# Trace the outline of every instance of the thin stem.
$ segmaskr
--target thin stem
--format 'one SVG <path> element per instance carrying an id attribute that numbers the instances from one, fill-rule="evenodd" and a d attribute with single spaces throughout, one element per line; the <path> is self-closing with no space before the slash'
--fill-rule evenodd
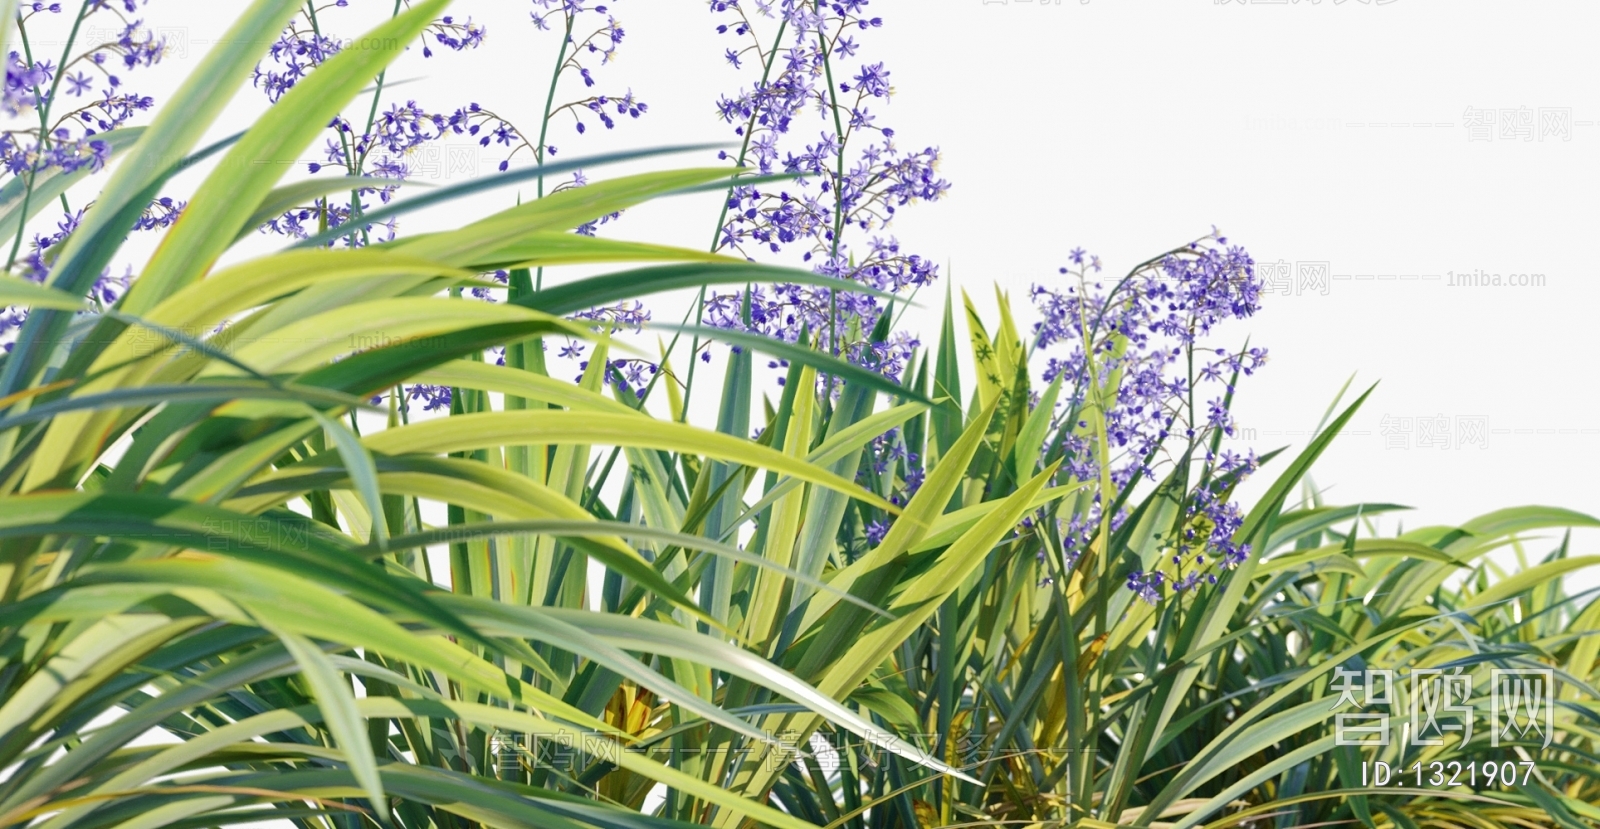
<path id="1" fill-rule="evenodd" d="M 842 232 L 844 224 L 844 183 L 845 149 L 848 140 L 840 115 L 840 109 L 831 64 L 831 51 L 823 31 L 819 28 L 818 35 L 819 50 L 822 54 L 825 77 L 828 87 L 829 107 L 833 118 L 838 146 L 835 179 L 833 185 L 835 212 L 829 261 L 830 266 L 837 261 L 842 244 Z M 837 332 L 838 305 L 837 300 L 837 289 L 830 288 L 830 316 L 829 321 L 830 351 L 835 357 L 841 353 Z M 816 9 L 819 15 L 823 12 L 821 0 L 817 0 Z M 832 388 L 831 379 L 827 388 Z"/>
<path id="2" fill-rule="evenodd" d="M 363 132 L 363 136 L 371 136 L 386 77 L 387 67 L 376 78 L 374 93 Z M 353 227 L 352 236 L 357 229 L 362 235 L 363 244 L 370 244 L 370 235 L 365 228 L 359 225 L 357 221 L 363 212 L 359 188 L 351 190 L 351 214 L 349 220 Z M 360 176 L 364 163 L 372 148 L 371 142 L 358 156 L 355 168 L 350 173 L 354 176 Z M 401 8 L 401 0 L 395 0 L 390 19 L 397 16 Z"/>
<path id="3" fill-rule="evenodd" d="M 788 19 L 784 18 L 780 23 L 771 48 L 764 57 L 762 78 L 757 89 L 766 87 L 781 44 L 786 32 Z M 692 391 L 697 359 L 701 349 L 701 341 L 697 333 L 693 340 L 685 382 L 684 417 L 687 418 Z M 723 200 L 710 249 L 715 254 L 721 247 L 721 235 L 726 224 L 729 208 L 736 185 L 730 184 Z M 742 168 L 746 161 L 759 114 L 753 110 L 745 126 L 742 144 L 736 162 L 736 168 Z M 706 288 L 700 287 L 692 312 L 696 321 L 703 319 L 706 294 Z M 676 346 L 681 334 L 675 333 L 665 353 L 670 356 Z M 688 323 L 691 314 L 685 313 L 684 324 Z M 654 382 L 652 377 L 652 385 L 646 389 L 647 398 Z"/>
<path id="4" fill-rule="evenodd" d="M 558 53 L 556 65 L 549 83 L 540 129 L 538 144 L 534 151 L 536 163 L 542 167 L 547 149 L 547 136 L 552 113 L 553 103 L 559 80 L 564 70 L 567 58 L 567 50 L 570 45 L 576 14 L 569 10 L 566 14 L 566 27 Z M 542 199 L 545 194 L 545 178 L 541 172 L 536 181 L 537 196 Z M 535 270 L 535 291 L 542 289 L 543 266 Z"/>

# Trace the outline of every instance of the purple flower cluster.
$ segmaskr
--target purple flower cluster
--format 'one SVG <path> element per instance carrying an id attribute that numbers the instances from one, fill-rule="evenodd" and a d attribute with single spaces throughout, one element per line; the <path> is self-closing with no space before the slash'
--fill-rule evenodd
<path id="1" fill-rule="evenodd" d="M 29 193 L 40 176 L 53 173 L 99 172 L 110 159 L 111 145 L 102 134 L 127 125 L 136 115 L 152 108 L 153 99 L 125 88 L 126 74 L 161 61 L 167 45 L 134 15 L 140 5 L 134 0 L 92 0 L 82 6 L 58 67 L 52 60 L 34 58 L 29 28 L 37 16 L 60 14 L 61 3 L 19 3 L 17 29 L 24 51 L 6 54 L 4 88 L 0 108 L 9 116 L 32 119 L 35 126 L 0 132 L 0 174 L 9 176 Z M 25 251 L 26 228 L 19 226 L 15 236 L 4 240 L 9 249 L 7 270 L 20 264 L 24 278 L 46 282 L 61 245 L 78 226 L 84 209 L 73 209 L 62 196 L 64 212 L 53 231 L 33 234 Z M 99 277 L 87 297 L 100 308 L 114 304 L 126 289 L 132 270 L 120 275 L 106 269 Z M 150 230 L 171 226 L 185 205 L 164 197 L 153 202 L 136 222 L 133 230 Z M 0 313 L 0 336 L 8 336 L 27 320 L 26 308 L 9 308 Z M 108 27 L 102 18 L 115 18 Z"/>
<path id="2" fill-rule="evenodd" d="M 535 142 L 527 145 L 538 162 L 557 154 L 558 146 L 547 143 L 551 126 L 556 120 L 571 117 L 575 132 L 587 133 L 589 118 L 597 120 L 608 130 L 615 129 L 618 118 L 638 119 L 649 112 L 649 105 L 638 98 L 630 88 L 621 93 L 591 92 L 598 84 L 594 71 L 614 60 L 619 46 L 627 33 L 606 4 L 588 4 L 579 0 L 532 0 L 539 9 L 530 15 L 537 28 L 548 31 L 554 18 L 563 34 L 559 61 L 552 80 L 552 96 L 540 122 L 540 132 Z M 553 93 L 563 78 L 574 74 L 580 79 L 586 94 L 559 104 L 555 103 Z M 618 218 L 620 214 L 612 214 L 577 228 L 580 234 L 594 235 L 597 226 Z M 579 169 L 571 181 L 556 187 L 552 192 L 588 184 L 584 173 Z M 578 33 L 591 25 L 586 36 Z M 592 25 L 585 21 L 598 17 Z"/>
<path id="3" fill-rule="evenodd" d="M 1098 493 L 1086 511 L 1057 522 L 1062 546 L 1064 559 L 1063 563 L 1064 569 L 1069 569 L 1076 563 L 1098 532 L 1102 511 Z M 1108 526 L 1112 532 L 1118 531 L 1129 515 L 1125 507 L 1112 516 Z"/>
<path id="4" fill-rule="evenodd" d="M 1249 558 L 1252 548 L 1249 543 L 1235 543 L 1234 537 L 1243 523 L 1243 515 L 1237 503 L 1224 498 L 1216 482 L 1194 488 L 1187 501 L 1182 527 L 1163 552 L 1168 559 L 1159 563 L 1163 569 L 1170 564 L 1171 574 L 1162 569 L 1135 572 L 1129 576 L 1129 587 L 1139 593 L 1142 599 L 1154 603 L 1160 599 L 1162 583 L 1170 581 L 1174 594 L 1184 593 L 1204 584 L 1213 585 L 1218 582 L 1217 569 L 1234 569 Z M 1253 454 L 1228 470 L 1238 475 L 1241 480 L 1256 468 L 1256 460 Z M 1224 467 L 1219 463 L 1212 469 L 1219 472 Z"/>
<path id="5" fill-rule="evenodd" d="M 1158 603 L 1162 597 L 1162 590 L 1165 580 L 1165 575 L 1161 571 L 1145 572 L 1138 569 L 1129 574 L 1127 581 L 1127 588 L 1132 591 L 1142 600 L 1152 604 Z"/>
<path id="6" fill-rule="evenodd" d="M 909 451 L 900 431 L 897 427 L 873 439 L 867 454 L 868 462 L 874 475 L 900 482 L 892 488 L 890 500 L 897 505 L 903 505 L 920 488 L 924 475 L 919 454 Z"/>
<path id="7" fill-rule="evenodd" d="M 869 0 L 756 2 L 752 11 L 736 0 L 716 0 L 709 5 L 723 20 L 716 29 L 736 42 L 724 55 L 731 67 L 760 74 L 756 81 L 717 102 L 718 114 L 744 142 L 735 160 L 764 174 L 785 173 L 799 176 L 780 185 L 733 187 L 727 201 L 717 247 L 752 258 L 793 251 L 816 271 L 897 295 L 930 284 L 937 276 L 937 267 L 918 255 L 902 252 L 895 238 L 880 233 L 901 208 L 914 202 L 941 199 L 950 184 L 937 176 L 938 150 L 905 151 L 896 146 L 894 129 L 878 124 L 874 109 L 890 97 L 889 71 L 881 64 L 861 61 L 851 73 L 844 64 L 858 55 L 857 33 L 884 25 L 881 18 L 866 15 Z M 750 291 L 751 322 L 743 320 L 743 292 L 713 296 L 703 309 L 703 320 L 711 326 L 752 331 L 792 342 L 807 328 L 830 350 L 896 377 L 917 341 L 904 335 L 884 344 L 861 345 L 885 308 L 876 297 L 786 283 Z M 780 33 L 770 44 L 758 36 L 756 16 L 775 20 Z M 873 234 L 860 251 L 845 242 L 846 232 Z M 818 119 L 807 126 L 808 112 Z"/>
<path id="8" fill-rule="evenodd" d="M 905 506 L 919 490 L 924 481 L 925 473 L 921 455 L 910 450 L 900 429 L 896 428 L 876 437 L 867 448 L 863 464 L 857 473 L 856 479 L 864 488 L 885 494 L 890 502 L 898 506 Z M 881 543 L 892 523 L 891 516 L 879 514 L 863 528 L 868 549 Z M 772 361 L 770 368 L 788 367 L 787 361 Z"/>
<path id="9" fill-rule="evenodd" d="M 410 99 L 403 104 L 391 103 L 380 112 L 376 105 L 360 130 L 348 119 L 338 116 L 329 125 L 331 136 L 324 145 L 324 161 L 308 165 L 313 174 L 326 170 L 345 175 L 400 179 L 413 175 L 417 157 L 424 156 L 423 147 L 448 135 L 478 134 L 489 117 L 478 113 L 475 103 L 446 114 L 427 110 Z M 254 71 L 254 84 L 275 103 L 304 77 L 343 49 L 346 42 L 324 30 L 318 13 L 329 9 L 310 7 L 293 18 L 270 49 L 267 57 Z M 342 227 L 356 221 L 359 225 L 331 245 L 359 246 L 370 243 L 378 227 L 358 221 L 368 205 L 364 199 L 375 195 L 381 203 L 391 200 L 395 187 L 358 188 L 345 200 L 322 199 L 289 211 L 263 225 L 262 232 L 304 239 L 324 228 Z M 423 33 L 424 57 L 432 57 L 430 42 L 456 52 L 477 47 L 484 41 L 485 29 L 471 21 L 445 17 L 431 23 Z M 398 230 L 392 220 L 383 225 L 379 241 L 393 240 Z M 347 0 L 338 0 L 332 7 L 347 7 Z"/>
<path id="10" fill-rule="evenodd" d="M 1249 317 L 1259 307 L 1260 283 L 1247 252 L 1214 235 L 1172 252 L 1133 273 L 1109 290 L 1097 278 L 1098 260 L 1076 249 L 1070 256 L 1075 267 L 1062 267 L 1064 286 L 1034 285 L 1031 294 L 1043 318 L 1034 327 L 1035 343 L 1042 352 L 1056 345 L 1071 346 L 1067 356 L 1047 358 L 1045 380 L 1064 374 L 1068 396 L 1062 406 L 1077 412 L 1092 403 L 1087 373 L 1091 355 L 1098 385 L 1117 377 L 1119 384 L 1106 404 L 1108 451 L 1116 454 L 1111 479 L 1120 487 L 1154 474 L 1147 460 L 1172 436 L 1196 445 L 1211 429 L 1232 436 L 1233 426 L 1221 398 L 1234 371 L 1250 375 L 1267 359 L 1265 349 L 1253 348 L 1237 352 L 1203 347 L 1200 340 L 1224 319 Z M 1081 429 L 1067 436 L 1068 475 L 1087 481 L 1099 475 L 1091 435 Z M 1200 404 L 1209 386 L 1224 387 Z"/>
<path id="11" fill-rule="evenodd" d="M 321 35 L 313 29 L 302 29 L 297 25 L 303 19 L 297 16 L 270 47 L 265 68 L 260 64 L 253 71 L 253 84 L 265 93 L 269 101 L 275 103 L 311 71 L 342 50 L 342 43 L 334 38 Z"/>
<path id="12" fill-rule="evenodd" d="M 1165 584 L 1180 592 L 1216 579 L 1207 567 L 1232 567 L 1249 557 L 1249 545 L 1236 545 L 1233 538 L 1243 520 L 1238 508 L 1222 494 L 1256 468 L 1255 455 L 1204 449 L 1214 438 L 1236 434 L 1226 402 L 1234 375 L 1250 375 L 1267 360 L 1264 349 L 1229 351 L 1204 344 L 1222 321 L 1249 317 L 1259 308 L 1261 284 L 1248 253 L 1214 233 L 1151 262 L 1108 289 L 1098 276 L 1100 261 L 1077 248 L 1069 254 L 1071 265 L 1060 269 L 1065 285 L 1034 286 L 1031 293 L 1043 319 L 1034 328 L 1035 345 L 1042 351 L 1061 345 L 1069 350 L 1064 357 L 1048 357 L 1045 380 L 1064 375 L 1062 411 L 1080 419 L 1063 430 L 1058 448 L 1064 452 L 1063 476 L 1090 482 L 1100 475 L 1101 448 L 1084 412 L 1095 405 L 1094 386 L 1104 389 L 1107 472 L 1112 485 L 1118 491 L 1155 478 L 1157 465 L 1201 453 L 1208 481 L 1193 489 L 1181 534 L 1170 546 L 1172 574 L 1156 571 L 1130 574 L 1128 587 L 1147 600 L 1158 599 Z M 1081 542 L 1097 521 L 1072 517 L 1066 535 Z"/>
<path id="13" fill-rule="evenodd" d="M 434 386 L 418 384 L 408 387 L 405 398 L 408 407 L 412 401 L 421 401 L 424 411 L 431 412 L 441 410 L 449 411 L 452 401 L 452 389 L 448 386 Z"/>
<path id="14" fill-rule="evenodd" d="M 586 4 L 578 0 L 532 0 L 542 10 L 531 12 L 532 20 L 540 30 L 551 29 L 551 17 L 559 17 L 559 26 L 564 32 L 563 60 L 557 70 L 558 75 L 574 71 L 579 76 L 586 90 L 597 86 L 593 73 L 592 59 L 598 58 L 600 65 L 610 64 L 627 33 L 605 4 Z M 596 94 L 570 101 L 552 108 L 546 113 L 545 128 L 558 113 L 566 113 L 574 120 L 574 130 L 580 134 L 587 132 L 585 113 L 599 120 L 607 130 L 615 128 L 616 122 L 612 114 L 637 118 L 648 111 L 648 105 L 638 100 L 630 89 L 621 95 Z M 580 40 L 573 32 L 586 13 L 603 18 L 603 22 Z M 556 148 L 547 146 L 547 151 L 553 155 Z"/>
<path id="15" fill-rule="evenodd" d="M 634 358 L 624 358 L 609 361 L 605 366 L 605 378 L 620 399 L 626 396 L 636 399 L 642 399 L 645 395 L 647 385 L 660 370 L 659 365 L 650 361 Z M 590 361 L 581 361 L 578 365 L 580 373 L 574 377 L 574 382 L 581 382 L 583 370 L 588 370 Z"/>
<path id="16" fill-rule="evenodd" d="M 345 41 L 324 33 L 316 13 L 327 9 L 312 8 L 308 13 L 294 17 L 270 49 L 266 67 L 258 65 L 253 73 L 254 84 L 264 91 L 270 101 L 275 102 L 314 69 L 344 49 Z M 424 58 L 434 56 L 429 42 L 451 51 L 461 51 L 481 46 L 487 30 L 469 20 L 459 21 L 448 15 L 429 24 L 422 36 Z M 348 0 L 336 0 L 331 6 L 335 8 L 349 7 Z"/>
<path id="17" fill-rule="evenodd" d="M 105 41 L 90 44 L 59 67 L 48 59 L 38 60 L 13 51 L 5 56 L 5 80 L 0 109 L 13 118 L 34 110 L 40 120 L 35 128 L 5 131 L 0 137 L 0 164 L 9 175 L 35 175 L 53 167 L 69 173 L 86 167 L 97 172 L 108 160 L 109 146 L 96 136 L 124 125 L 138 113 L 152 108 L 152 98 L 123 88 L 123 74 L 161 61 L 166 43 L 147 28 L 142 20 L 130 18 L 104 0 L 97 0 L 83 8 L 79 29 L 92 34 L 101 29 L 83 25 L 92 15 L 104 12 L 118 19 Z M 29 43 L 28 22 L 39 13 L 59 13 L 61 4 L 22 4 L 18 27 L 25 46 Z M 121 3 L 128 14 L 137 11 L 133 0 Z"/>
<path id="18" fill-rule="evenodd" d="M 483 26 L 472 23 L 470 17 L 464 21 L 459 21 L 448 15 L 432 23 L 423 33 L 422 37 L 424 58 L 433 57 L 433 51 L 428 45 L 429 41 L 442 48 L 457 52 L 481 46 L 487 33 Z"/>
<path id="19" fill-rule="evenodd" d="M 46 96 L 44 90 L 48 88 L 55 74 L 49 61 L 25 63 L 17 52 L 12 51 L 7 58 L 2 108 L 6 114 L 14 117 L 42 104 Z"/>
<path id="20" fill-rule="evenodd" d="M 651 318 L 651 313 L 637 300 L 625 300 L 615 305 L 596 308 L 571 315 L 570 319 L 590 322 L 595 330 L 613 333 L 624 330 L 630 330 L 637 334 Z"/>

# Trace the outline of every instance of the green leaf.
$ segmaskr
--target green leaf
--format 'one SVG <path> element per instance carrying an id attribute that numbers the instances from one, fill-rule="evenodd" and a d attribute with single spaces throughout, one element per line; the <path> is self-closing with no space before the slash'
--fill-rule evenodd
<path id="1" fill-rule="evenodd" d="M 714 149 L 722 145 L 710 144 L 677 145 L 575 158 L 566 161 L 547 163 L 533 167 L 479 178 L 435 190 L 424 195 L 399 201 L 363 214 L 365 222 L 375 224 L 428 207 L 495 189 L 555 176 L 575 171 L 663 155 Z M 347 235 L 347 231 L 336 227 L 297 242 L 293 248 L 318 248 Z M 738 171 L 722 170 L 725 177 Z M 602 211 L 593 217 L 615 211 Z M 660 191 L 673 193 L 677 188 Z M 584 222 L 580 219 L 573 227 Z"/>
<path id="2" fill-rule="evenodd" d="M 425 182 L 372 176 L 315 177 L 274 188 L 263 198 L 253 214 L 244 221 L 232 242 L 237 243 L 262 226 L 288 212 L 309 202 L 336 192 L 368 189 L 377 190 L 409 186 L 432 187 Z"/>
<path id="3" fill-rule="evenodd" d="M 737 562 L 768 570 L 821 591 L 834 594 L 839 600 L 848 602 L 880 616 L 888 617 L 888 613 L 819 579 L 815 579 L 783 565 L 700 536 L 642 525 L 600 520 L 580 521 L 541 520 L 537 521 L 501 521 L 455 525 L 450 528 L 391 538 L 388 545 L 389 552 L 417 548 L 453 541 L 532 534 L 555 536 L 570 540 L 606 537 L 647 539 L 686 549 L 702 551 Z"/>
<path id="4" fill-rule="evenodd" d="M 1055 415 L 1056 403 L 1065 373 L 1059 373 L 1041 395 L 1039 402 L 1027 419 L 1013 446 L 1014 480 L 1022 480 L 1032 475 L 1042 452 L 1045 436 Z"/>
<path id="5" fill-rule="evenodd" d="M 776 471 L 859 499 L 894 513 L 899 509 L 848 480 L 745 439 L 712 432 L 677 423 L 611 413 L 546 410 L 477 413 L 415 423 L 367 437 L 364 442 L 372 451 L 388 454 L 434 454 L 465 451 L 484 447 L 533 443 L 571 443 L 635 447 L 689 453 Z"/>
<path id="6" fill-rule="evenodd" d="M 8 276 L 0 276 L 0 306 L 27 306 L 68 311 L 82 311 L 87 305 L 83 299 L 63 291 L 26 280 Z"/>
<path id="7" fill-rule="evenodd" d="M 568 314 L 618 301 L 660 292 L 718 284 L 737 285 L 765 282 L 782 282 L 828 287 L 884 298 L 889 295 L 858 284 L 804 270 L 755 263 L 718 261 L 699 264 L 657 266 L 592 277 L 561 285 L 548 287 L 514 302 L 554 314 Z M 696 328 L 656 324 L 654 328 L 692 333 Z M 711 329 L 718 334 L 730 333 L 723 329 Z"/>
<path id="8" fill-rule="evenodd" d="M 531 233 L 572 230 L 583 224 L 642 203 L 689 184 L 728 178 L 737 171 L 725 168 L 695 168 L 647 173 L 596 182 L 582 187 L 565 189 L 536 200 L 525 202 L 455 230 L 438 233 L 425 233 L 386 243 L 379 247 L 434 258 L 470 260 L 515 244 Z M 528 298 L 538 297 L 542 292 L 536 292 Z"/>
<path id="9" fill-rule="evenodd" d="M 938 517 L 942 515 L 965 475 L 972 458 L 982 444 L 987 425 L 995 410 L 992 403 L 968 428 L 928 474 L 923 484 L 910 500 L 902 514 L 894 521 L 878 546 L 834 575 L 830 581 L 835 587 L 848 591 L 859 580 L 888 566 L 928 535 Z M 820 596 L 813 599 L 807 607 L 799 630 L 809 630 L 832 605 L 831 600 Z"/>
<path id="10" fill-rule="evenodd" d="M 370 454 L 362 445 L 358 436 L 338 422 L 320 412 L 313 409 L 313 415 L 335 442 L 341 459 L 357 489 L 371 518 L 371 526 L 369 543 L 380 552 L 387 551 L 387 527 L 376 467 Z"/>
<path id="11" fill-rule="evenodd" d="M 937 361 L 934 372 L 933 397 L 938 400 L 932 416 L 934 444 L 937 457 L 942 457 L 962 434 L 962 395 L 959 366 L 959 346 L 954 323 L 953 309 L 952 283 L 947 283 L 947 293 L 940 336 L 937 346 Z"/>
<path id="12" fill-rule="evenodd" d="M 731 257 L 678 247 L 610 239 L 565 232 L 536 231 L 522 236 L 510 244 L 471 257 L 465 264 L 475 271 L 490 271 L 498 269 L 535 268 L 565 265 L 602 264 L 636 261 L 677 262 L 742 262 Z"/>
<path id="13" fill-rule="evenodd" d="M 324 720 L 356 779 L 360 782 L 369 802 L 381 820 L 387 822 L 390 818 L 387 801 L 371 744 L 353 692 L 319 648 L 304 637 L 289 631 L 276 630 L 269 622 L 266 627 L 274 632 L 294 657 L 311 689 Z"/>
<path id="14" fill-rule="evenodd" d="M 1600 527 L 1600 520 L 1587 514 L 1561 508 L 1542 506 L 1524 506 L 1498 510 L 1471 520 L 1462 525 L 1461 529 L 1483 538 L 1499 538 L 1538 529 L 1574 527 Z"/>
<path id="15" fill-rule="evenodd" d="M 369 407 L 364 400 L 328 390 L 290 385 L 276 385 L 240 380 L 226 382 L 208 382 L 189 384 L 134 387 L 107 392 L 66 398 L 0 419 L 0 430 L 9 429 L 19 425 L 51 419 L 67 413 L 149 407 L 170 404 L 201 402 L 222 404 L 229 401 L 253 399 L 294 401 L 340 407 Z"/>
<path id="16" fill-rule="evenodd" d="M 324 283 L 372 277 L 471 277 L 473 272 L 432 260 L 377 248 L 292 250 L 254 259 L 215 271 L 206 279 L 186 286 L 161 303 L 145 317 L 153 321 L 183 328 L 215 325 L 233 315 L 261 305 L 304 288 Z"/>
<path id="17" fill-rule="evenodd" d="M 520 396 L 574 409 L 607 412 L 642 417 L 636 410 L 620 402 L 577 385 L 541 374 L 470 360 L 454 360 L 419 374 L 415 379 L 418 383 L 482 390 Z"/>
<path id="18" fill-rule="evenodd" d="M 820 373 L 834 375 L 850 383 L 857 383 L 869 389 L 927 405 L 932 405 L 924 396 L 876 372 L 863 368 L 820 351 L 751 333 L 726 329 L 695 326 L 656 325 L 652 327 L 693 334 L 705 340 L 719 340 L 814 368 Z"/>
<path id="19" fill-rule="evenodd" d="M 1357 558 L 1393 556 L 1431 560 L 1459 567 L 1464 565 L 1448 554 L 1429 546 L 1396 539 L 1362 539 L 1356 541 L 1347 554 L 1347 544 L 1337 544 L 1273 557 L 1261 563 L 1257 569 L 1257 574 L 1266 575 L 1291 569 L 1330 558 Z M 1356 574 L 1366 575 L 1357 567 Z"/>
<path id="20" fill-rule="evenodd" d="M 1548 584 L 1569 573 L 1592 567 L 1600 567 L 1600 556 L 1585 556 L 1560 559 L 1532 567 L 1496 581 L 1490 588 L 1470 597 L 1467 609 L 1471 611 L 1491 610 L 1498 604 L 1526 591 Z"/>

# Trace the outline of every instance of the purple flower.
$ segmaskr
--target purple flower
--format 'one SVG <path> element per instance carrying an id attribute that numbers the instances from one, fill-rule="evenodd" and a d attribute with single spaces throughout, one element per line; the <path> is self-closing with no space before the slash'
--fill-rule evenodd
<path id="1" fill-rule="evenodd" d="M 410 387 L 408 395 L 410 401 L 422 401 L 425 411 L 433 411 L 450 408 L 452 400 L 452 392 L 450 386 L 434 386 L 417 384 Z"/>
<path id="2" fill-rule="evenodd" d="M 1142 600 L 1150 604 L 1157 604 L 1162 596 L 1162 589 L 1165 579 L 1164 574 L 1159 571 L 1147 573 L 1141 570 L 1136 570 L 1129 574 L 1127 581 L 1127 588 L 1132 591 Z"/>
<path id="3" fill-rule="evenodd" d="M 81 96 L 91 91 L 93 83 L 93 78 L 80 71 L 66 76 L 66 80 L 69 86 L 69 94 L 76 96 Z"/>

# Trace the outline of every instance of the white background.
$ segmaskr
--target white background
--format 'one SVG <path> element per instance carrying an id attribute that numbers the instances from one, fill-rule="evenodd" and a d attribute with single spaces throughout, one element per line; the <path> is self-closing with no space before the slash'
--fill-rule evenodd
<path id="1" fill-rule="evenodd" d="M 1222 328 L 1223 344 L 1267 346 L 1272 362 L 1240 388 L 1236 413 L 1257 451 L 1302 443 L 1349 376 L 1353 392 L 1382 381 L 1362 411 L 1315 469 L 1329 502 L 1392 502 L 1414 506 L 1403 526 L 1458 522 L 1499 507 L 1540 503 L 1600 514 L 1600 412 L 1596 412 L 1596 185 L 1600 183 L 1600 58 L 1593 46 L 1600 8 L 1585 0 L 1426 0 L 1217 3 L 1212 0 L 1078 0 L 1019 2 L 872 0 L 887 25 L 860 35 L 862 59 L 886 62 L 897 93 L 878 121 L 895 127 L 905 149 L 939 145 L 952 189 L 945 201 L 906 208 L 892 229 L 906 249 L 934 259 L 987 309 L 997 282 L 1023 307 L 1029 284 L 1049 281 L 1075 245 L 1100 255 L 1109 275 L 1218 227 L 1263 263 L 1283 262 L 1292 280 L 1302 263 L 1327 262 L 1328 288 L 1268 294 L 1260 315 Z M 701 0 L 613 0 L 629 34 L 615 64 L 596 71 L 601 91 L 631 90 L 652 106 L 648 117 L 581 137 L 558 125 L 553 138 L 564 156 L 685 141 L 732 141 L 732 130 L 714 117 L 715 98 L 751 80 L 725 64 L 714 18 Z M 475 101 L 531 126 L 541 106 L 558 36 L 533 29 L 523 0 L 458 0 L 452 11 L 489 25 L 488 42 L 476 53 L 404 57 L 390 75 L 412 81 L 392 91 L 439 111 Z M 177 46 L 164 65 L 129 76 L 129 85 L 161 100 L 215 41 L 240 3 L 230 0 L 154 0 L 145 13 Z M 607 233 L 703 248 L 716 222 L 714 197 L 641 208 Z M 405 223 L 406 231 L 450 225 L 511 205 L 514 195 L 504 191 Z M 388 14 L 389 0 L 352 0 L 352 9 L 328 12 L 323 26 L 349 38 Z M 1447 273 L 1543 274 L 1543 287 L 1449 287 Z M 246 89 L 212 137 L 243 128 L 266 100 Z M 1418 446 L 1416 430 L 1420 418 L 1443 419 L 1449 448 Z M 1458 447 L 1467 421 L 1486 429 L 1486 446 Z M 1468 109 L 1486 110 L 1494 126 L 1473 141 Z M 1500 126 L 1525 107 L 1533 125 L 1526 137 Z M 1542 119 L 1561 110 L 1570 123 L 1565 135 L 1548 134 Z M 655 301 L 657 319 L 676 321 L 679 297 Z M 1412 434 L 1384 435 L 1384 419 L 1412 418 Z M 936 301 L 911 321 L 931 335 Z M 1573 553 L 1594 553 L 1596 534 L 1582 534 Z M 672 159 L 684 165 L 712 160 L 703 154 Z"/>

